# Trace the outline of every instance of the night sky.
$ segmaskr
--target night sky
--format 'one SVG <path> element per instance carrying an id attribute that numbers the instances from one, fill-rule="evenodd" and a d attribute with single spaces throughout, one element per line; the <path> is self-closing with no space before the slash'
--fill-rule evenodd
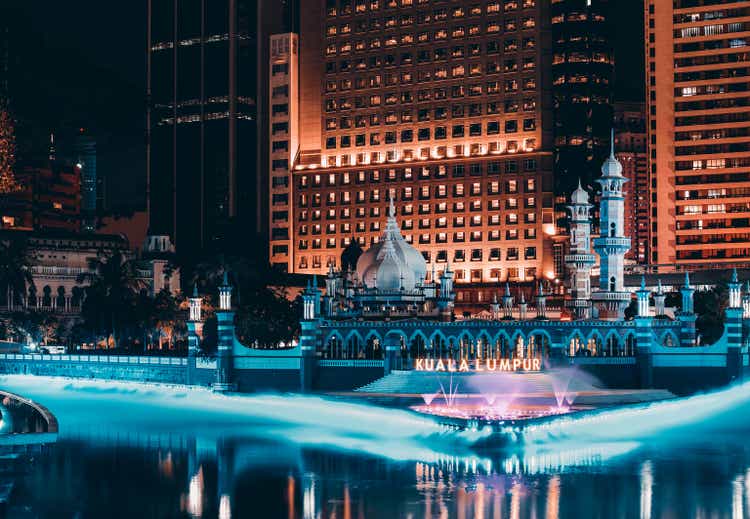
<path id="1" fill-rule="evenodd" d="M 65 139 L 83 126 L 97 138 L 99 173 L 106 176 L 108 205 L 115 206 L 125 204 L 142 205 L 145 198 L 145 93 L 146 1 L 142 0 L 119 2 L 95 0 L 2 0 L 1 22 L 8 21 L 10 30 L 10 90 L 13 112 L 18 121 L 18 147 L 22 160 L 44 153 L 49 132 L 55 130 L 58 135 L 60 156 L 68 150 Z"/>

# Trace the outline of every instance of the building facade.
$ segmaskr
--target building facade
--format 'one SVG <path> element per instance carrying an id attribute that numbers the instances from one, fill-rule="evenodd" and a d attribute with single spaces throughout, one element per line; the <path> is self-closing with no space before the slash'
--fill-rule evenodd
<path id="1" fill-rule="evenodd" d="M 277 64 L 271 59 L 271 89 L 288 84 L 287 92 L 294 93 L 294 74 L 298 74 L 298 95 L 271 97 L 270 115 L 280 132 L 271 135 L 270 202 L 270 263 L 291 272 L 324 274 L 354 238 L 365 248 L 379 240 L 384 204 L 392 198 L 407 240 L 419 249 L 430 266 L 442 271 L 450 261 L 458 283 L 555 277 L 549 237 L 555 233 L 553 211 L 551 98 L 545 86 L 545 62 L 549 60 L 549 4 L 535 0 L 485 2 L 367 1 L 332 1 L 310 1 L 301 17 L 298 58 L 294 53 Z M 271 39 L 295 42 L 293 34 Z"/>
<path id="2" fill-rule="evenodd" d="M 611 22 L 609 18 L 610 6 L 608 0 L 556 0 L 551 2 L 552 62 L 551 66 L 554 114 L 555 188 L 559 201 L 559 206 L 564 207 L 567 195 L 575 189 L 580 177 L 582 185 L 591 187 L 598 174 L 598 167 L 608 148 L 612 118 L 613 81 L 615 64 L 610 32 Z M 564 217 L 565 213 L 560 210 L 559 215 Z"/>
<path id="3" fill-rule="evenodd" d="M 647 263 L 649 259 L 648 248 L 650 194 L 648 168 L 646 118 L 645 103 L 615 102 L 614 107 L 615 149 L 619 160 L 623 167 L 623 174 L 629 181 L 625 191 L 625 235 L 631 239 L 631 249 L 625 258 L 640 264 Z"/>
<path id="4" fill-rule="evenodd" d="M 147 94 L 148 98 L 148 133 L 147 137 L 148 199 L 151 230 L 157 234 L 170 236 L 179 253 L 189 258 L 223 244 L 236 228 L 254 229 L 256 213 L 256 139 L 255 130 L 256 40 L 256 3 L 249 0 L 200 0 L 188 2 L 173 0 L 148 0 Z"/>
<path id="5" fill-rule="evenodd" d="M 29 230 L 43 231 L 48 230 L 62 230 L 70 232 L 79 232 L 81 227 L 81 180 L 79 170 L 74 166 L 61 161 L 54 160 L 35 163 L 29 161 L 17 170 L 15 177 L 22 190 L 9 194 L 3 195 L 0 200 L 0 229 Z"/>
<path id="6" fill-rule="evenodd" d="M 645 15 L 648 109 L 649 167 L 651 193 L 650 264 L 693 264 L 702 265 L 745 263 L 750 252 L 750 119 L 748 105 L 750 86 L 748 79 L 748 41 L 750 1 L 720 2 L 713 0 L 678 0 L 671 2 L 648 0 L 645 4 Z"/>
<path id="7" fill-rule="evenodd" d="M 174 267 L 174 250 L 167 237 L 150 237 L 143 245 L 143 254 L 138 258 L 131 251 L 127 239 L 121 235 L 85 234 L 60 230 L 50 230 L 38 232 L 0 231 L 0 242 L 21 241 L 31 261 L 29 268 L 31 282 L 27 283 L 23 293 L 15 292 L 9 287 L 0 287 L 0 313 L 27 310 L 32 310 L 73 317 L 80 313 L 87 283 L 80 278 L 86 274 L 93 274 L 91 260 L 118 253 L 126 260 L 135 261 L 135 273 L 138 280 L 152 297 L 164 289 L 173 294 L 180 293 L 180 278 L 179 269 Z"/>
<path id="8" fill-rule="evenodd" d="M 405 241 L 397 224 L 393 202 L 380 240 L 358 258 L 355 271 L 336 271 L 331 267 L 326 279 L 325 295 L 313 284 L 303 295 L 300 347 L 328 359 L 383 359 L 386 374 L 392 369 L 420 368 L 419 360 L 465 362 L 467 371 L 472 366 L 504 366 L 502 370 L 534 370 L 568 357 L 632 357 L 653 347 L 692 347 L 696 345 L 695 316 L 692 303 L 694 290 L 687 275 L 681 289 L 682 305 L 674 319 L 666 316 L 662 290 L 654 295 L 654 312 L 648 307 L 651 293 L 643 284 L 634 294 L 624 288 L 624 258 L 631 241 L 624 234 L 625 209 L 623 187 L 627 181 L 612 149 L 598 180 L 601 191 L 598 231 L 593 237 L 591 231 L 589 194 L 580 186 L 572 194 L 569 209 L 571 217 L 572 250 L 565 260 L 571 270 L 569 297 L 564 314 L 557 317 L 549 316 L 546 306 L 547 295 L 541 283 L 532 301 L 514 299 L 506 283 L 504 293 L 487 305 L 488 315 L 468 320 L 454 320 L 454 274 L 450 267 L 428 282 L 427 265 L 421 255 Z M 730 289 L 730 306 L 741 309 L 739 284 L 735 274 Z M 594 251 L 600 264 L 599 287 L 591 288 L 591 268 L 595 261 Z M 625 320 L 625 310 L 634 295 L 637 305 L 634 319 Z"/>

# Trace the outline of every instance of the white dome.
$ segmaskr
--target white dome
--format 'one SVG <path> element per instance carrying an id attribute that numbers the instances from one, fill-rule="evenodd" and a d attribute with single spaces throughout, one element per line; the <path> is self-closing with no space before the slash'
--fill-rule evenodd
<path id="1" fill-rule="evenodd" d="M 601 167 L 602 177 L 621 177 L 623 168 L 621 164 L 612 153 L 606 160 Z"/>
<path id="2" fill-rule="evenodd" d="M 395 217 L 395 210 L 391 202 L 386 227 L 380 241 L 365 251 L 358 259 L 356 268 L 358 276 L 367 287 L 388 290 L 398 289 L 402 287 L 406 290 L 413 290 L 417 284 L 424 281 L 426 274 L 426 262 L 420 252 L 406 242 L 402 236 Z"/>

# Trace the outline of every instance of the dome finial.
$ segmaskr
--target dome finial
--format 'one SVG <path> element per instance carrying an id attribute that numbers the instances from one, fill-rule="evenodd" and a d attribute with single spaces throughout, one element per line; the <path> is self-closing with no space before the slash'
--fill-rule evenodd
<path id="1" fill-rule="evenodd" d="M 611 128 L 610 150 L 610 157 L 614 158 L 615 156 L 615 136 L 614 127 Z"/>
<path id="2" fill-rule="evenodd" d="M 395 207 L 393 197 L 393 195 L 389 193 L 389 217 L 393 218 L 394 217 L 396 216 L 395 211 Z"/>

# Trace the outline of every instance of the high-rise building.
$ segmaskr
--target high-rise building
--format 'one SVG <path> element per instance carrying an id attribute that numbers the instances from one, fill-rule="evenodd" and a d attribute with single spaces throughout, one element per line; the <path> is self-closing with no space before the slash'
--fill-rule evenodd
<path id="1" fill-rule="evenodd" d="M 750 83 L 748 77 L 750 49 L 750 1 L 698 0 L 646 0 L 645 15 L 648 109 L 649 167 L 651 193 L 650 264 L 713 264 L 745 262 L 750 255 Z"/>
<path id="2" fill-rule="evenodd" d="M 270 61 L 271 85 L 270 251 L 271 263 L 294 273 L 324 273 L 354 238 L 363 248 L 377 241 L 385 224 L 387 202 L 393 197 L 405 237 L 420 250 L 431 267 L 442 272 L 449 263 L 458 283 L 554 277 L 550 238 L 555 232 L 553 207 L 551 95 L 544 85 L 549 65 L 549 3 L 539 0 L 458 1 L 444 2 L 420 0 L 316 0 L 306 3 L 300 21 L 300 39 L 288 34 L 271 37 L 278 46 Z"/>
<path id="3" fill-rule="evenodd" d="M 83 129 L 81 129 L 75 139 L 74 147 L 75 149 L 75 167 L 79 170 L 81 191 L 81 215 L 82 219 L 81 226 L 82 231 L 87 232 L 95 232 L 97 225 L 98 193 L 99 178 L 97 180 L 96 159 L 96 140 Z"/>
<path id="4" fill-rule="evenodd" d="M 551 86 L 553 93 L 554 117 L 555 189 L 561 210 L 568 196 L 576 187 L 580 178 L 582 185 L 592 187 L 594 180 L 600 176 L 599 166 L 608 152 L 612 115 L 614 56 L 610 34 L 609 0 L 552 0 L 551 5 L 552 58 L 551 77 Z M 565 211 L 559 211 L 558 216 L 565 217 Z"/>
<path id="5" fill-rule="evenodd" d="M 189 258 L 220 245 L 247 244 L 253 240 L 226 240 L 237 230 L 247 233 L 255 228 L 257 183 L 255 113 L 257 42 L 255 38 L 257 6 L 254 0 L 148 0 L 147 92 L 149 104 L 148 119 L 148 202 L 151 234 L 170 236 L 179 254 Z"/>
<path id="6" fill-rule="evenodd" d="M 6 194 L 0 197 L 0 228 L 18 230 L 46 230 L 57 229 L 75 232 L 81 231 L 81 220 L 80 177 L 78 169 L 71 165 L 62 161 L 45 161 L 40 162 L 26 161 L 22 167 L 17 168 L 16 175 L 21 189 L 10 194 Z"/>
<path id="7" fill-rule="evenodd" d="M 625 187 L 625 234 L 631 241 L 631 247 L 625 258 L 642 264 L 648 262 L 649 190 L 647 159 L 647 143 L 645 104 L 633 102 L 615 102 L 614 110 L 615 151 L 623 169 L 622 175 L 629 180 Z"/>

